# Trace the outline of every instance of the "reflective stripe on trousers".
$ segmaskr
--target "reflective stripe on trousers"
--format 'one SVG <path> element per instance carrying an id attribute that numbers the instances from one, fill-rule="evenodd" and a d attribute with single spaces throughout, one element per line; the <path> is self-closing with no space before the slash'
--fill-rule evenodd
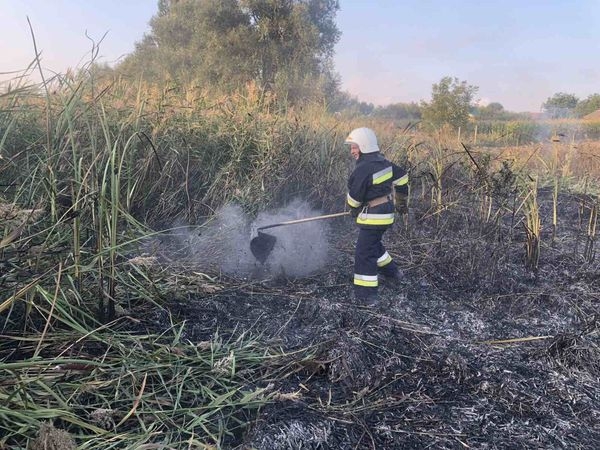
<path id="1" fill-rule="evenodd" d="M 378 285 L 378 272 L 384 275 L 393 274 L 397 271 L 397 266 L 383 246 L 381 240 L 386 228 L 372 229 L 360 228 L 355 251 L 354 278 L 354 288 L 356 297 L 368 297 L 377 295 Z"/>

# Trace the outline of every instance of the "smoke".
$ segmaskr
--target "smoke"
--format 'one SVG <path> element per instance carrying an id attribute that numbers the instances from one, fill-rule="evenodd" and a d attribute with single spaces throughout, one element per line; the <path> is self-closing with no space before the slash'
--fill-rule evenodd
<path id="1" fill-rule="evenodd" d="M 321 269 L 328 262 L 330 254 L 329 241 L 330 224 L 325 220 L 275 227 L 264 231 L 269 234 L 276 237 L 276 243 L 264 265 L 258 262 L 250 250 L 250 240 L 257 235 L 257 228 L 266 225 L 322 215 L 321 212 L 310 208 L 308 204 L 300 200 L 295 200 L 284 208 L 269 212 L 262 212 L 252 223 L 239 205 L 228 205 L 218 210 L 212 219 L 194 232 L 179 233 L 178 240 L 187 248 L 188 264 L 192 264 L 196 270 L 218 270 L 225 274 L 238 277 L 265 278 L 280 276 L 295 278 L 309 275 Z"/>
<path id="2" fill-rule="evenodd" d="M 327 263 L 330 252 L 328 240 L 330 225 L 324 220 L 315 221 L 272 228 L 264 231 L 278 238 L 275 247 L 266 262 L 269 272 L 276 275 L 284 275 L 294 277 L 305 276 L 320 269 Z M 285 208 L 274 213 L 260 213 L 252 227 L 252 235 L 256 235 L 256 229 L 265 225 L 286 221 L 318 216 L 323 213 L 311 209 L 306 203 L 296 199 Z"/>

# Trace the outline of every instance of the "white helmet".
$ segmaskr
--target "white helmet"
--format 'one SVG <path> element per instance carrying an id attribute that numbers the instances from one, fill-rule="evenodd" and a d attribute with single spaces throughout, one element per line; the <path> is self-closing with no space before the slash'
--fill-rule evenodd
<path id="1" fill-rule="evenodd" d="M 361 153 L 372 153 L 380 151 L 378 145 L 376 136 L 373 130 L 365 127 L 361 127 L 353 130 L 348 136 L 345 141 L 345 143 L 350 144 L 355 144 L 359 146 Z"/>

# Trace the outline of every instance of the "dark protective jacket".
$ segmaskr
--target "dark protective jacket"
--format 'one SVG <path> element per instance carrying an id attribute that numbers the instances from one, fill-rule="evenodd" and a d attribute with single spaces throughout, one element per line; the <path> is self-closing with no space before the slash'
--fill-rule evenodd
<path id="1" fill-rule="evenodd" d="M 347 202 L 350 207 L 361 209 L 356 218 L 357 224 L 364 228 L 386 228 L 394 222 L 394 210 L 392 185 L 396 193 L 404 196 L 408 195 L 408 175 L 405 170 L 384 158 L 380 152 L 360 154 L 355 169 L 348 179 L 348 189 Z M 390 195 L 390 201 L 372 207 L 368 206 L 368 202 L 375 199 L 386 195 Z"/>

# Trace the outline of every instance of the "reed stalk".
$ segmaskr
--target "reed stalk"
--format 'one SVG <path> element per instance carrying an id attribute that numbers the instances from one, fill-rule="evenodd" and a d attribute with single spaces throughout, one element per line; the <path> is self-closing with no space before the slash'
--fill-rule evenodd
<path id="1" fill-rule="evenodd" d="M 524 216 L 524 226 L 526 235 L 525 250 L 525 267 L 532 272 L 537 273 L 539 265 L 541 242 L 541 222 L 539 212 L 539 207 L 537 201 L 537 178 L 532 180 L 528 186 L 522 203 Z"/>
<path id="2" fill-rule="evenodd" d="M 599 200 L 595 199 L 592 204 L 590 208 L 590 212 L 588 220 L 587 230 L 586 241 L 584 252 L 584 259 L 590 263 L 594 261 L 595 257 L 595 250 L 594 248 L 596 231 L 598 216 L 598 201 Z"/>

